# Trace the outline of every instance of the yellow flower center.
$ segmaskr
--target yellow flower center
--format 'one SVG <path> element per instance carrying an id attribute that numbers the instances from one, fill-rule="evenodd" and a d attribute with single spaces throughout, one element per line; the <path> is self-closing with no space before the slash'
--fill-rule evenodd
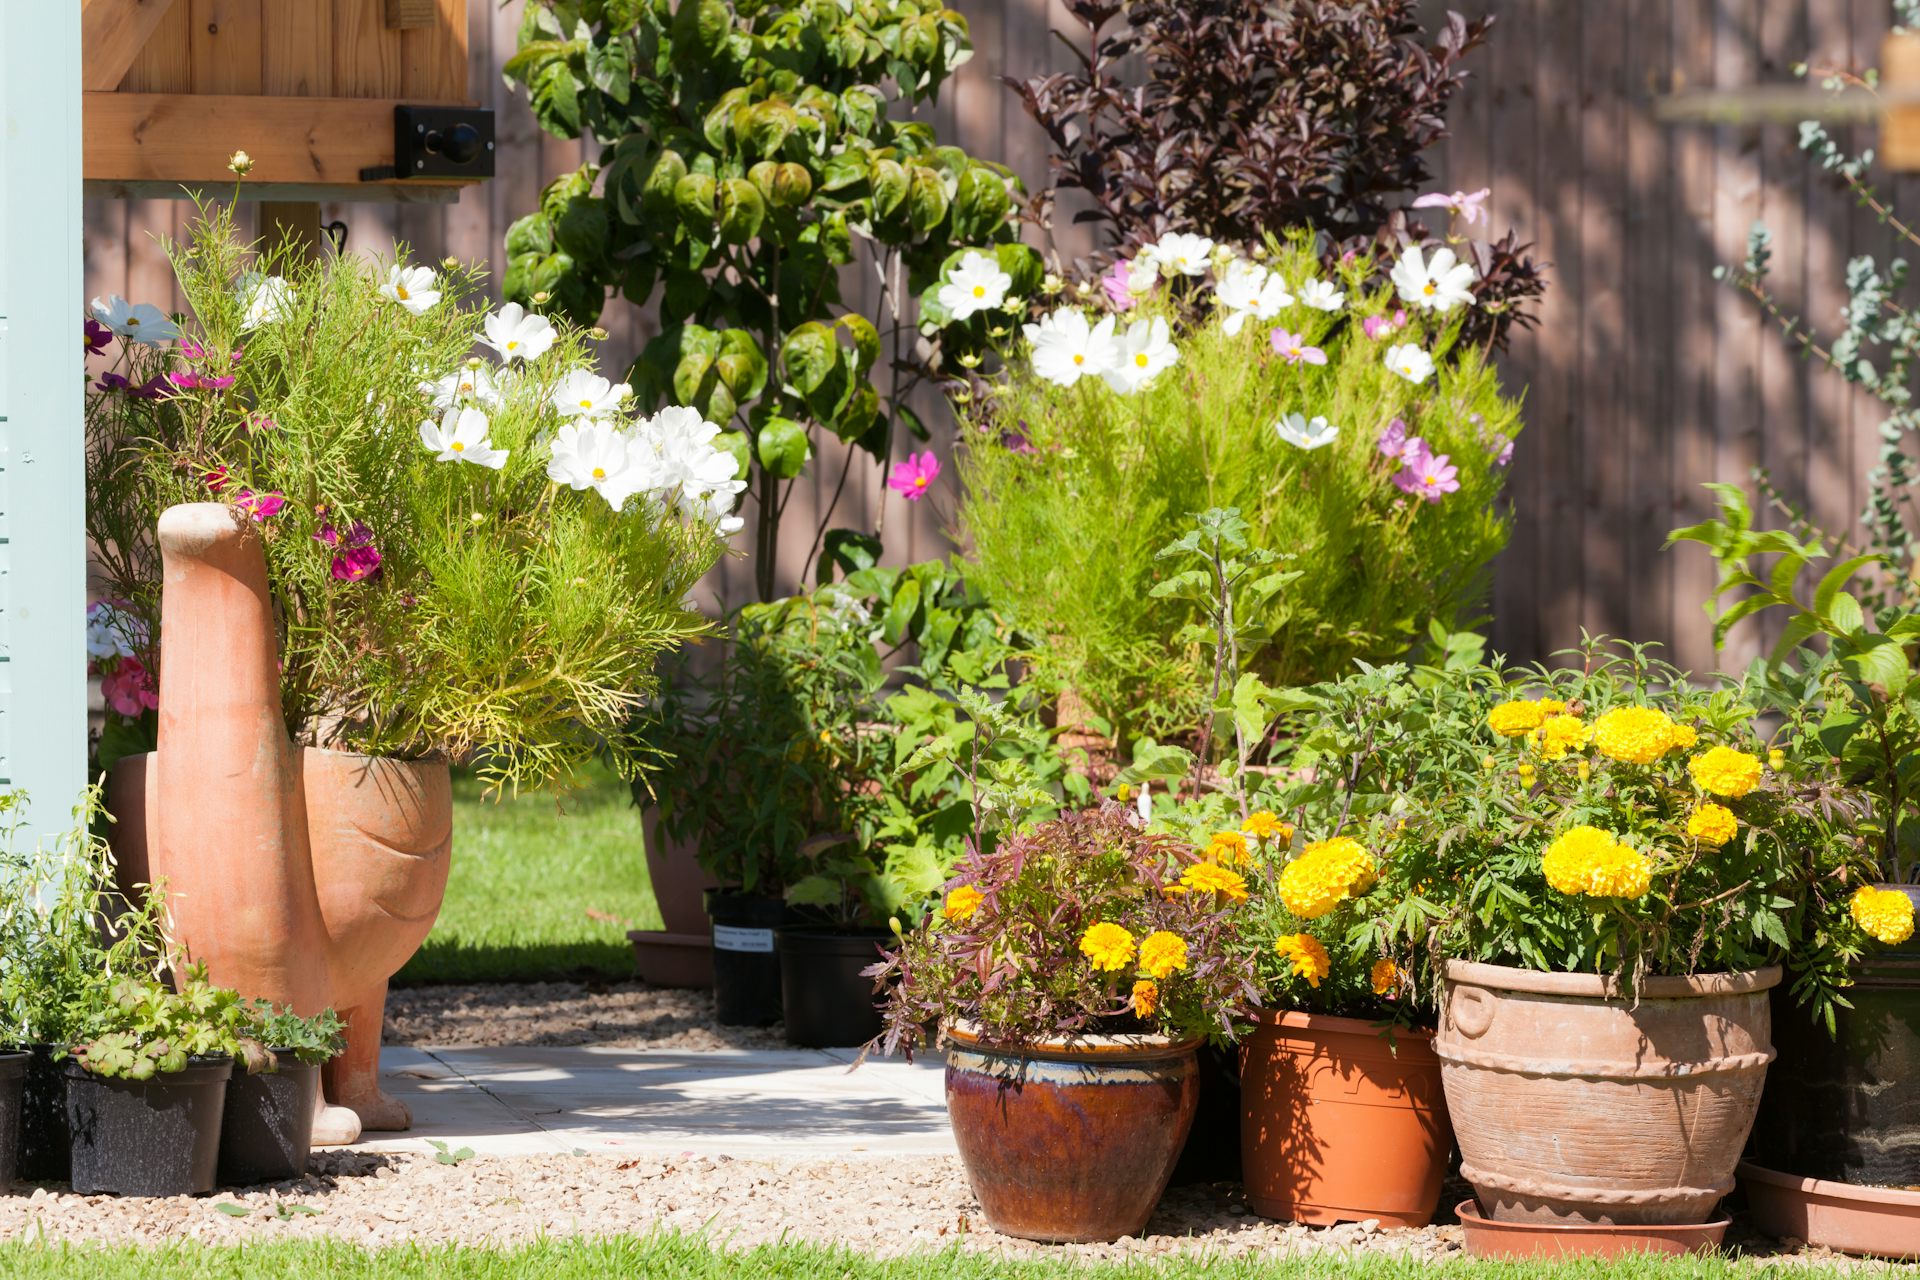
<path id="1" fill-rule="evenodd" d="M 1410 362 L 1402 366 L 1404 373 L 1411 374 L 1413 371 L 1414 367 Z"/>
<path id="2" fill-rule="evenodd" d="M 984 286 L 978 285 L 973 287 L 972 293 L 975 298 L 984 298 L 986 291 Z"/>
<path id="3" fill-rule="evenodd" d="M 1429 282 L 1423 286 L 1423 293 L 1428 296 L 1431 296 L 1437 292 L 1437 286 L 1431 282 Z"/>
<path id="4" fill-rule="evenodd" d="M 927 486 L 929 480 L 923 475 L 915 477 L 913 482 L 916 488 L 923 488 Z"/>
<path id="5" fill-rule="evenodd" d="M 396 285 L 396 296 L 398 300 L 406 301 L 410 298 L 409 290 L 403 285 Z"/>
<path id="6" fill-rule="evenodd" d="M 506 346 L 509 351 L 517 349 L 521 344 L 516 340 L 509 340 Z"/>
<path id="7" fill-rule="evenodd" d="M 1436 485 L 1439 481 L 1438 475 L 1434 473 L 1427 473 L 1424 478 L 1424 483 L 1429 486 Z"/>
<path id="8" fill-rule="evenodd" d="M 451 450 L 456 453 L 463 453 L 466 446 L 463 442 L 455 441 L 450 446 Z"/>
<path id="9" fill-rule="evenodd" d="M 1077 365 L 1081 365 L 1085 363 L 1085 358 L 1084 354 L 1076 353 L 1072 358 L 1074 363 Z"/>
<path id="10" fill-rule="evenodd" d="M 139 317 L 129 316 L 124 323 L 129 327 L 137 327 L 141 322 Z"/>
<path id="11" fill-rule="evenodd" d="M 584 409 L 590 409 L 593 407 L 593 403 L 591 399 L 582 398 L 578 403 L 580 407 Z"/>
<path id="12" fill-rule="evenodd" d="M 596 466 L 592 471 L 592 477 L 596 480 L 603 480 L 607 477 L 604 469 Z"/>
<path id="13" fill-rule="evenodd" d="M 1149 358 L 1146 353 L 1141 353 L 1135 356 L 1135 362 L 1137 367 L 1144 368 L 1148 366 L 1149 362 Z"/>

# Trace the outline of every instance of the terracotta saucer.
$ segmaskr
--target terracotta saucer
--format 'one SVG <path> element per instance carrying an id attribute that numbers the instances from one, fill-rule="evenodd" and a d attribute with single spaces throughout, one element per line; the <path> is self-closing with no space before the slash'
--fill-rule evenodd
<path id="1" fill-rule="evenodd" d="M 1744 1161 L 1737 1168 L 1755 1229 L 1771 1237 L 1796 1239 L 1846 1253 L 1907 1260 L 1920 1259 L 1920 1191 L 1856 1185 L 1778 1172 Z"/>
<path id="2" fill-rule="evenodd" d="M 1731 1222 L 1726 1216 L 1704 1224 L 1656 1225 L 1612 1225 L 1512 1223 L 1483 1218 L 1475 1200 L 1461 1201 L 1455 1211 L 1464 1230 L 1467 1253 L 1482 1258 L 1530 1259 L 1569 1256 L 1613 1257 L 1631 1254 L 1675 1254 L 1711 1252 L 1721 1244 Z"/>

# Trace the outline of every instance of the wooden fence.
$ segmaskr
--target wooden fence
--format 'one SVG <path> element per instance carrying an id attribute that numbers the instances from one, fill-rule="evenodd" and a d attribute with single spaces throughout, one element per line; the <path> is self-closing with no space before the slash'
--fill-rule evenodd
<path id="1" fill-rule="evenodd" d="M 1843 265 L 1855 253 L 1885 254 L 1891 237 L 1798 152 L 1793 127 L 1663 126 L 1650 113 L 1656 96 L 1682 89 L 1787 81 L 1793 62 L 1871 64 L 1889 18 L 1882 0 L 1457 0 L 1450 7 L 1499 19 L 1491 43 L 1470 61 L 1476 76 L 1453 108 L 1453 137 L 1434 155 L 1437 189 L 1492 187 L 1493 226 L 1516 226 L 1551 268 L 1540 328 L 1517 339 L 1503 364 L 1510 389 L 1526 392 L 1527 417 L 1508 488 L 1517 515 L 1513 543 L 1496 566 L 1494 642 L 1515 657 L 1537 658 L 1577 641 L 1582 629 L 1667 643 L 1683 666 L 1715 664 L 1703 611 L 1712 573 L 1700 549 L 1662 550 L 1666 531 L 1707 511 L 1701 481 L 1742 479 L 1758 464 L 1828 527 L 1846 528 L 1864 503 L 1863 477 L 1876 449 L 1877 414 L 1829 373 L 1794 359 L 1744 298 L 1710 278 L 1714 265 L 1737 261 L 1756 219 L 1774 229 L 1778 283 L 1788 308 L 1825 322 L 1839 314 Z M 346 223 L 352 247 L 381 253 L 397 238 L 428 262 L 448 254 L 499 261 L 507 225 L 534 206 L 540 185 L 582 162 L 582 144 L 546 137 L 497 74 L 512 49 L 522 0 L 473 4 L 470 36 L 471 82 L 498 110 L 498 176 L 449 206 L 337 206 L 322 215 Z M 1062 17 L 1049 0 L 968 0 L 976 55 L 926 118 L 969 151 L 1008 162 L 1033 186 L 1045 177 L 1044 140 L 997 78 L 1060 66 L 1064 53 L 1046 34 Z M 180 202 L 88 201 L 87 290 L 160 301 L 172 293 L 153 235 L 178 233 L 188 210 Z M 857 460 L 841 500 L 840 524 L 885 507 L 890 559 L 903 562 L 942 551 L 942 507 L 889 498 L 874 467 Z M 789 509 L 780 576 L 789 585 L 800 577 L 816 513 L 834 491 L 842 455 L 818 458 Z M 623 366 L 650 333 L 650 318 L 619 301 L 608 309 L 606 362 Z M 708 605 L 747 598 L 751 567 L 736 561 L 714 575 Z M 873 306 L 878 290 L 858 278 L 847 295 Z M 1724 660 L 1735 664 L 1759 642 L 1756 634 Z"/>

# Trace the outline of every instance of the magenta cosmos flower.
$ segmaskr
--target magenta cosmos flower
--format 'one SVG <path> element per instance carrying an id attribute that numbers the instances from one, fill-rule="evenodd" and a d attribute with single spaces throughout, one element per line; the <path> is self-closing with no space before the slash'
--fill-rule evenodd
<path id="1" fill-rule="evenodd" d="M 85 355 L 90 356 L 105 350 L 112 337 L 112 330 L 89 317 L 84 320 L 84 331 Z"/>
<path id="2" fill-rule="evenodd" d="M 896 464 L 888 481 L 888 486 L 910 501 L 918 501 L 925 495 L 940 472 L 940 463 L 931 451 L 916 456 L 911 454 L 903 461 Z"/>
<path id="3" fill-rule="evenodd" d="M 1362 322 L 1363 333 L 1370 339 L 1376 340 L 1385 334 L 1389 334 L 1405 327 L 1407 320 L 1406 312 L 1402 309 L 1397 309 L 1390 318 L 1383 315 L 1366 317 Z"/>
<path id="4" fill-rule="evenodd" d="M 1273 350 L 1291 364 L 1325 365 L 1328 361 L 1325 353 L 1319 348 L 1306 345 L 1304 335 L 1289 332 L 1283 327 L 1276 327 L 1270 334 L 1270 342 Z"/>
<path id="5" fill-rule="evenodd" d="M 260 493 L 242 487 L 237 491 L 235 497 L 236 508 L 256 521 L 263 523 L 279 513 L 285 505 L 284 495 L 276 491 Z"/>
<path id="6" fill-rule="evenodd" d="M 355 582 L 366 580 L 380 574 L 383 556 L 374 545 L 374 536 L 370 528 L 362 522 L 355 521 L 343 535 L 329 523 L 314 535 L 314 540 L 334 549 L 330 574 L 337 580 Z"/>
<path id="7" fill-rule="evenodd" d="M 1402 468 L 1393 478 L 1393 483 L 1404 492 L 1421 498 L 1430 503 L 1437 503 L 1446 494 L 1458 491 L 1457 468 L 1451 464 L 1449 455 L 1435 455 L 1430 453 L 1423 442 L 1419 450 L 1402 455 Z"/>

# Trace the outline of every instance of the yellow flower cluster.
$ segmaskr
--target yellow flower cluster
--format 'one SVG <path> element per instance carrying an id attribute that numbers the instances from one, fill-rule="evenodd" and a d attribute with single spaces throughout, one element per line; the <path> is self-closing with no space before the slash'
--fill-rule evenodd
<path id="1" fill-rule="evenodd" d="M 1283 843 L 1291 842 L 1294 832 L 1293 826 L 1280 820 L 1276 814 L 1267 810 L 1259 810 L 1251 814 L 1242 825 L 1241 831 L 1257 839 L 1277 839 Z"/>
<path id="2" fill-rule="evenodd" d="M 1108 922 L 1100 922 L 1087 929 L 1080 940 L 1079 947 L 1096 969 L 1104 971 L 1117 971 L 1126 967 L 1133 958 L 1135 951 L 1134 939 L 1126 929 L 1119 925 Z"/>
<path id="3" fill-rule="evenodd" d="M 1186 969 L 1188 965 L 1188 950 L 1184 940 L 1169 931 L 1159 930 L 1148 935 L 1139 945 L 1139 966 L 1155 979 L 1163 979 L 1175 972 Z"/>
<path id="4" fill-rule="evenodd" d="M 1490 710 L 1487 720 L 1489 727 L 1500 736 L 1512 738 L 1524 736 L 1540 726 L 1546 717 L 1540 703 L 1535 701 L 1517 700 L 1499 704 Z"/>
<path id="5" fill-rule="evenodd" d="M 1304 979 L 1316 990 L 1320 982 L 1331 970 L 1330 958 L 1323 945 L 1310 935 L 1297 933 L 1279 936 L 1276 940 L 1276 950 L 1290 961 L 1295 975 Z"/>
<path id="6" fill-rule="evenodd" d="M 1201 862 L 1188 866 L 1180 877 L 1179 886 L 1183 890 L 1202 893 L 1211 892 L 1224 895 L 1235 902 L 1244 902 L 1248 896 L 1245 879 L 1239 873 L 1213 862 Z"/>
<path id="7" fill-rule="evenodd" d="M 1697 787 L 1713 795 L 1732 798 L 1745 796 L 1760 784 L 1762 773 L 1759 757 L 1724 746 L 1717 746 L 1689 760 L 1688 769 Z"/>
<path id="8" fill-rule="evenodd" d="M 1551 843 L 1542 858 L 1542 869 L 1551 887 L 1569 895 L 1636 898 L 1645 893 L 1650 884 L 1651 865 L 1646 856 L 1616 840 L 1611 834 L 1587 824 L 1570 828 Z"/>
<path id="9" fill-rule="evenodd" d="M 1592 726 L 1592 742 L 1602 754 L 1613 760 L 1638 765 L 1652 764 L 1678 745 L 1680 729 L 1666 713 L 1655 708 L 1627 706 L 1612 709 L 1601 715 Z"/>
<path id="10" fill-rule="evenodd" d="M 1898 945 L 1912 937 L 1914 930 L 1914 905 L 1905 893 L 1897 890 L 1884 890 L 1871 886 L 1861 886 L 1852 897 L 1848 905 L 1853 919 L 1869 936 L 1886 945 Z"/>
<path id="11" fill-rule="evenodd" d="M 1346 836 L 1307 844 L 1300 855 L 1284 868 L 1279 879 L 1278 892 L 1287 909 L 1299 918 L 1311 920 L 1325 915 L 1347 899 L 1366 892 L 1374 883 L 1378 869 L 1373 856 L 1355 840 Z"/>
<path id="12" fill-rule="evenodd" d="M 1698 806 L 1690 816 L 1686 828 L 1688 835 L 1702 844 L 1718 848 L 1733 840 L 1737 834 L 1738 826 L 1734 813 L 1724 806 L 1709 801 Z"/>
<path id="13" fill-rule="evenodd" d="M 1392 959 L 1381 958 L 1372 965 L 1369 976 L 1372 989 L 1376 996 L 1386 996 L 1398 989 L 1399 973 L 1396 963 Z"/>
<path id="14" fill-rule="evenodd" d="M 972 917 L 984 896 L 982 892 L 972 885 L 961 885 L 950 891 L 945 898 L 942 913 L 947 920 L 957 922 L 966 920 Z"/>
<path id="15" fill-rule="evenodd" d="M 1249 862 L 1248 846 L 1245 836 L 1237 831 L 1218 831 L 1212 835 L 1204 854 L 1210 861 L 1229 866 Z"/>
<path id="16" fill-rule="evenodd" d="M 1142 1019 L 1150 1018 L 1158 1007 L 1158 988 L 1155 982 L 1148 980 L 1139 980 L 1134 983 L 1129 1002 L 1135 1015 Z"/>
<path id="17" fill-rule="evenodd" d="M 1557 761 L 1574 751 L 1583 750 L 1591 740 L 1592 730 L 1577 717 L 1563 713 L 1548 717 L 1530 736 L 1530 740 L 1543 758 L 1549 761 Z"/>

